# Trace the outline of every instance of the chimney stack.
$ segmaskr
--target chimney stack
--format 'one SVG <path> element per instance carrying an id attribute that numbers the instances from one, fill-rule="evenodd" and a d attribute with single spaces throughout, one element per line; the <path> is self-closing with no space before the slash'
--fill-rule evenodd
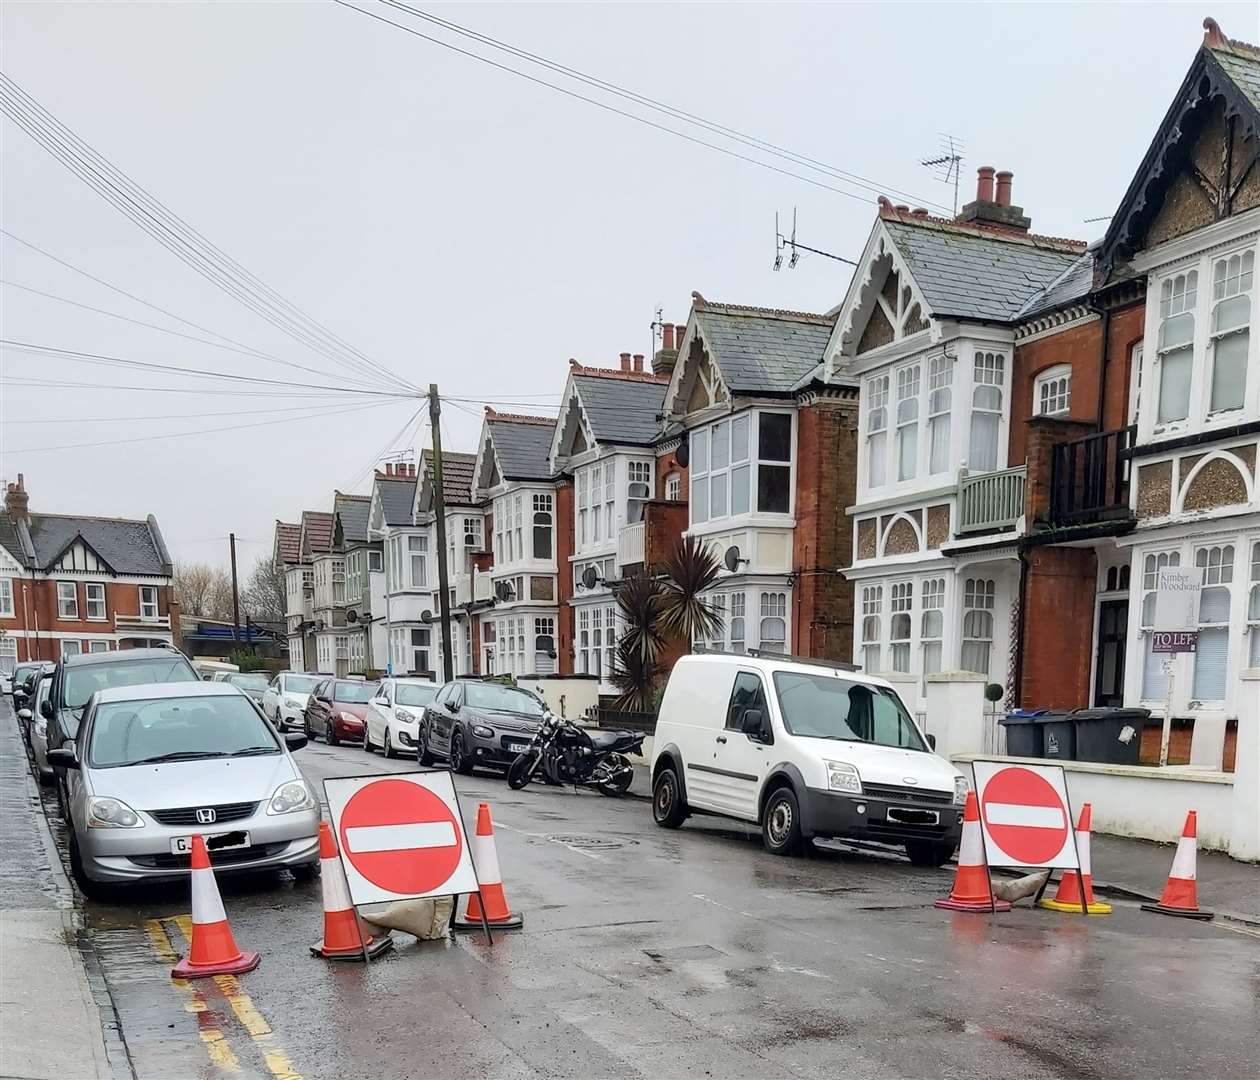
<path id="1" fill-rule="evenodd" d="M 636 373 L 644 373 L 644 354 L 634 354 L 633 359 L 633 371 Z"/>
<path id="2" fill-rule="evenodd" d="M 675 348 L 674 341 L 674 324 L 664 323 L 662 326 L 662 350 L 672 350 Z"/>
<path id="3" fill-rule="evenodd" d="M 685 332 L 685 324 L 662 323 L 662 347 L 651 357 L 651 367 L 652 373 L 659 376 L 671 374 L 677 362 L 678 354 Z"/>
<path id="4" fill-rule="evenodd" d="M 620 362 L 620 370 L 623 372 L 629 372 L 631 369 L 631 353 L 627 352 L 623 352 L 619 354 Z"/>
<path id="5" fill-rule="evenodd" d="M 19 472 L 16 483 L 8 483 L 5 498 L 5 509 L 12 520 L 29 520 L 29 496 L 24 486 L 24 475 Z"/>
<path id="6" fill-rule="evenodd" d="M 978 168 L 977 199 L 963 207 L 956 220 L 961 223 L 973 224 L 1016 233 L 1028 233 L 1032 220 L 1024 214 L 1022 207 L 1011 205 L 1013 173 L 1009 170 L 997 171 L 991 166 Z"/>

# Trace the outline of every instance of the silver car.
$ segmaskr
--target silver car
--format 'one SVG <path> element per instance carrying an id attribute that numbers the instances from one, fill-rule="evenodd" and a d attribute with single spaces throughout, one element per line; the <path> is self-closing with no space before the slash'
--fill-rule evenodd
<path id="1" fill-rule="evenodd" d="M 48 763 L 47 754 L 48 750 L 47 719 L 42 715 L 41 708 L 43 702 L 48 699 L 52 683 L 53 672 L 49 671 L 41 676 L 37 682 L 30 704 L 19 711 L 19 718 L 25 721 L 28 726 L 29 738 L 38 778 L 41 784 L 51 784 L 55 777 L 52 767 Z"/>
<path id="2" fill-rule="evenodd" d="M 49 764 L 67 769 L 71 828 L 70 852 L 73 875 L 85 895 L 100 894 L 102 884 L 182 878 L 189 867 L 192 834 L 202 834 L 217 872 L 286 867 L 301 879 L 318 874 L 318 802 L 289 753 L 307 743 L 304 734 L 288 733 L 282 741 L 246 694 L 226 683 L 189 682 L 126 686 L 97 691 L 89 700 L 73 746 L 48 751 Z"/>

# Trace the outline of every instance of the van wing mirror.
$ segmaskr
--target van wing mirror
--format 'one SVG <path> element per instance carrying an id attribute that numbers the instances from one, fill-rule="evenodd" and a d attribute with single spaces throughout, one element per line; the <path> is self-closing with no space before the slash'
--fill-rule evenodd
<path id="1" fill-rule="evenodd" d="M 760 738 L 764 727 L 764 716 L 762 711 L 758 709 L 748 709 L 744 711 L 741 728 L 744 733 L 751 737 Z"/>
<path id="2" fill-rule="evenodd" d="M 75 751 L 68 748 L 58 748 L 47 751 L 47 762 L 52 766 L 68 769 L 76 769 L 80 767 Z"/>
<path id="3" fill-rule="evenodd" d="M 54 712 L 51 699 L 46 698 L 41 702 L 40 711 L 42 717 L 49 720 L 54 719 Z"/>
<path id="4" fill-rule="evenodd" d="M 935 752 L 937 745 L 937 741 L 935 735 L 930 733 L 926 733 L 925 737 L 930 749 Z"/>

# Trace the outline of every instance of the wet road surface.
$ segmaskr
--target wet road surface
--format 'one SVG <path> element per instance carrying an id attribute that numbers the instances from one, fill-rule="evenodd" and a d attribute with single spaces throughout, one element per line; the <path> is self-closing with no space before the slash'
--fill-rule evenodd
<path id="1" fill-rule="evenodd" d="M 138 1077 L 466 1078 L 593 1077 L 1043 1078 L 1254 1077 L 1260 1012 L 1257 989 L 1260 935 L 1147 914 L 1119 901 L 1112 917 L 1087 918 L 1027 909 L 994 917 L 937 911 L 930 902 L 949 890 L 951 872 L 914 869 L 905 860 L 852 849 L 818 851 L 812 858 L 782 859 L 766 854 L 754 829 L 699 816 L 675 833 L 655 827 L 646 801 L 546 788 L 514 792 L 490 774 L 456 779 L 470 827 L 481 799 L 491 802 L 508 900 L 526 919 L 523 932 L 426 944 L 398 934 L 399 947 L 370 966 L 325 963 L 307 953 L 322 931 L 319 883 L 297 885 L 287 874 L 219 880 L 237 943 L 263 953 L 261 967 L 243 976 L 173 985 L 168 968 L 186 948 L 188 893 L 182 885 L 130 893 L 109 904 L 86 902 L 84 912 Z M 415 768 L 356 748 L 313 744 L 296 755 L 309 779 Z"/>

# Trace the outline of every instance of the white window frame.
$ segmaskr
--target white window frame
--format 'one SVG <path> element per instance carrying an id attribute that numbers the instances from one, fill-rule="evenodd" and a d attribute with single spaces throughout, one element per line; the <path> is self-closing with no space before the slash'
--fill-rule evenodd
<path id="1" fill-rule="evenodd" d="M 1070 413 L 1072 370 L 1071 364 L 1058 364 L 1044 370 L 1034 378 L 1032 410 L 1035 416 L 1065 416 Z"/>
<path id="2" fill-rule="evenodd" d="M 63 657 L 83 654 L 82 641 L 76 639 L 61 639 L 59 644 L 60 654 Z"/>
<path id="3" fill-rule="evenodd" d="M 15 618 L 15 607 L 13 579 L 6 577 L 0 577 L 0 618 Z"/>
<path id="4" fill-rule="evenodd" d="M 976 348 L 973 358 L 973 377 L 969 419 L 967 465 L 968 471 L 977 474 L 1003 469 L 1006 455 L 1002 436 L 1006 402 L 1006 381 L 1008 353 L 1000 348 Z M 994 429 L 992 462 L 986 457 L 977 461 L 977 418 L 992 418 Z M 991 392 L 996 392 L 996 404 L 994 404 Z"/>
<path id="5" fill-rule="evenodd" d="M 960 639 L 960 670 L 974 671 L 963 657 L 969 645 L 985 648 L 985 670 L 977 672 L 989 679 L 994 660 L 996 610 L 998 589 L 996 579 L 981 576 L 964 578 L 962 592 Z"/>
<path id="6" fill-rule="evenodd" d="M 107 621 L 107 601 L 105 584 L 100 582 L 87 582 L 84 587 L 85 599 L 85 617 L 87 621 L 96 621 L 103 622 Z M 140 610 L 143 617 L 143 603 Z M 94 615 L 94 610 L 98 610 L 100 612 Z"/>
<path id="7" fill-rule="evenodd" d="M 1207 390 L 1208 417 L 1213 417 L 1241 411 L 1247 403 L 1248 368 L 1251 361 L 1250 332 L 1254 314 L 1255 249 L 1245 249 L 1214 257 L 1212 261 L 1212 279 L 1211 308 L 1208 329 L 1210 337 L 1211 375 Z M 1241 365 L 1243 378 L 1240 397 L 1236 404 L 1215 402 L 1219 369 L 1219 354 L 1224 343 L 1236 341 L 1244 337 Z M 1240 300 L 1245 317 L 1221 326 L 1218 317 L 1231 301 Z"/>
<path id="8" fill-rule="evenodd" d="M 77 584 L 72 581 L 57 581 L 56 587 L 58 618 L 64 620 L 78 620 Z"/>
<path id="9" fill-rule="evenodd" d="M 890 375 L 885 372 L 870 378 L 865 388 L 865 397 L 867 402 L 865 439 L 867 464 L 866 475 L 868 488 L 874 489 L 884 487 L 888 482 L 888 406 L 890 383 Z"/>
<path id="10" fill-rule="evenodd" d="M 1250 569 L 1248 589 L 1246 600 L 1246 623 L 1248 667 L 1253 668 L 1260 667 L 1260 539 L 1252 542 L 1250 556 Z"/>
<path id="11" fill-rule="evenodd" d="M 928 675 L 939 673 L 943 668 L 946 602 L 946 581 L 944 577 L 927 577 L 920 582 L 919 641 L 920 670 L 923 678 L 923 693 L 926 694 L 926 680 Z"/>
<path id="12" fill-rule="evenodd" d="M 949 471 L 952 463 L 952 386 L 955 361 L 947 354 L 940 354 L 931 358 L 928 363 L 927 398 L 927 451 L 929 475 L 940 475 Z"/>
<path id="13" fill-rule="evenodd" d="M 922 369 L 918 361 L 896 369 L 896 437 L 897 484 L 915 480 L 918 474 L 920 413 L 920 399 L 922 388 Z"/>
<path id="14" fill-rule="evenodd" d="M 642 523 L 645 503 L 653 496 L 654 463 L 650 461 L 632 459 L 627 462 L 626 524 L 630 525 Z"/>
<path id="15" fill-rule="evenodd" d="M 17 642 L 14 637 L 0 637 L 0 673 L 11 676 L 17 664 Z"/>
<path id="16" fill-rule="evenodd" d="M 1235 575 L 1237 552 L 1233 542 L 1197 546 L 1193 553 L 1194 565 L 1202 570 L 1203 580 L 1197 623 L 1199 639 L 1195 654 L 1190 697 L 1201 704 L 1209 702 L 1215 705 L 1222 705 L 1227 696 L 1231 673 L 1230 652 L 1230 634 L 1233 610 L 1233 586 Z M 1220 678 L 1220 693 L 1204 693 L 1200 678 L 1206 683 L 1205 661 L 1211 654 L 1205 647 L 1205 633 L 1209 635 L 1224 635 L 1224 660 Z M 1224 616 L 1209 611 L 1209 600 L 1224 598 Z"/>
<path id="17" fill-rule="evenodd" d="M 671 501 L 679 501 L 681 498 L 681 475 L 675 471 L 667 475 L 665 479 L 665 499 Z"/>
<path id="18" fill-rule="evenodd" d="M 110 651 L 110 643 L 106 640 L 89 640 L 87 643 L 87 651 L 89 654 L 98 653 L 106 653 Z"/>
<path id="19" fill-rule="evenodd" d="M 911 672 L 912 656 L 914 593 L 914 582 L 910 580 L 892 581 L 889 590 L 889 671 L 906 675 Z"/>
<path id="20" fill-rule="evenodd" d="M 367 554 L 367 568 L 369 573 L 374 572 L 381 572 L 383 569 L 383 552 L 373 549 L 368 549 Z"/>
<path id="21" fill-rule="evenodd" d="M 1157 550 L 1141 553 L 1142 565 L 1140 580 L 1139 632 L 1142 639 L 1142 655 L 1143 667 L 1139 679 L 1139 697 L 1143 701 L 1164 700 L 1168 678 L 1162 674 L 1162 655 L 1153 653 L 1153 628 L 1155 593 L 1160 569 L 1180 567 L 1181 563 L 1181 551 L 1177 549 Z M 1154 692 L 1147 694 L 1148 677 L 1155 681 L 1151 683 Z"/>
<path id="22" fill-rule="evenodd" d="M 797 464 L 797 419 L 795 411 L 769 408 L 756 408 L 741 411 L 694 430 L 690 435 L 691 455 L 689 470 L 689 516 L 691 526 L 720 524 L 747 519 L 764 519 L 779 521 L 791 517 L 795 510 L 795 479 Z M 761 420 L 767 416 L 784 416 L 789 420 L 788 461 L 761 456 Z M 786 511 L 758 509 L 762 496 L 762 472 L 767 469 L 787 469 L 788 504 Z M 747 493 L 747 509 L 734 510 L 736 489 Z M 714 513 L 714 480 L 721 482 L 715 487 L 725 493 L 718 505 L 721 513 Z M 722 454 L 715 453 L 715 437 L 725 442 Z M 746 470 L 748 479 L 746 488 L 736 476 Z M 746 456 L 740 444 L 746 432 L 747 448 Z"/>
<path id="23" fill-rule="evenodd" d="M 861 665 L 864 672 L 868 674 L 878 674 L 881 670 L 881 660 L 883 601 L 884 589 L 882 583 L 863 584 L 860 592 L 861 614 L 860 633 Z"/>
<path id="24" fill-rule="evenodd" d="M 786 591 L 764 590 L 759 592 L 758 648 L 767 652 L 788 653 L 788 599 Z M 781 631 L 781 636 L 775 636 L 777 631 Z"/>
<path id="25" fill-rule="evenodd" d="M 429 537 L 423 533 L 412 533 L 407 536 L 406 548 L 408 559 L 408 579 L 412 589 L 426 589 L 428 580 L 427 573 L 427 567 L 429 552 Z M 420 573 L 416 574 L 418 564 Z"/>

